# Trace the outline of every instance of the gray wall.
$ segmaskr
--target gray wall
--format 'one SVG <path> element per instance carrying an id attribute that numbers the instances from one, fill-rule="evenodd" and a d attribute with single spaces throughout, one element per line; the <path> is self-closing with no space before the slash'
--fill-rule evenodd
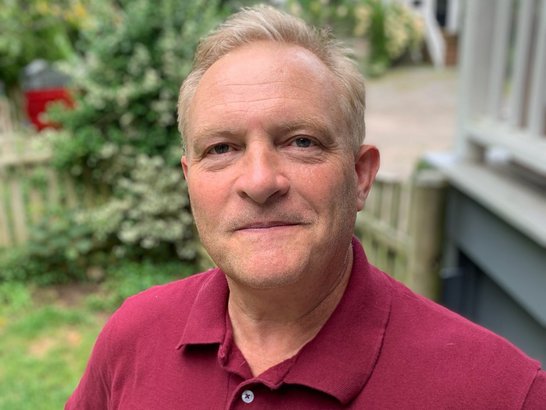
<path id="1" fill-rule="evenodd" d="M 450 188 L 448 199 L 445 258 L 442 273 L 444 280 L 443 303 L 453 310 L 505 337 L 528 354 L 546 364 L 546 250 L 469 197 L 454 188 Z"/>

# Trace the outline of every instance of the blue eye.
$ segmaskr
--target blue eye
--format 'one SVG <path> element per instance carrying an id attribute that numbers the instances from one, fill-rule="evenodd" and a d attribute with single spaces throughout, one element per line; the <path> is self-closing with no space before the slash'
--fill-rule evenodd
<path id="1" fill-rule="evenodd" d="M 307 148 L 313 145 L 313 141 L 311 139 L 304 137 L 298 137 L 300 138 L 296 138 L 293 142 L 297 147 L 302 148 Z"/>
<path id="2" fill-rule="evenodd" d="M 227 144 L 217 144 L 210 148 L 209 153 L 216 155 L 223 154 L 224 154 L 230 151 L 230 146 Z"/>

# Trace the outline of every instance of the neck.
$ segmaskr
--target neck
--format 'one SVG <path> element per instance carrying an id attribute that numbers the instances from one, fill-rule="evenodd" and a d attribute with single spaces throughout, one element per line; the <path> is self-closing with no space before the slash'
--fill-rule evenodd
<path id="1" fill-rule="evenodd" d="M 311 278 L 312 283 L 298 283 L 278 289 L 252 289 L 244 288 L 228 279 L 230 290 L 228 310 L 233 328 L 234 341 L 245 357 L 254 375 L 258 375 L 269 368 L 293 356 L 308 342 L 314 338 L 333 312 L 341 299 L 348 283 L 352 266 L 352 249 L 350 248 L 341 269 L 333 275 L 326 275 L 327 281 L 317 281 L 315 276 Z"/>

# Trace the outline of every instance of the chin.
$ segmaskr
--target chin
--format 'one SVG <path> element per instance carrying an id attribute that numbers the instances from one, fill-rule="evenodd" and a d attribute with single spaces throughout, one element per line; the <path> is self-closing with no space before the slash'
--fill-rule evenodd
<path id="1" fill-rule="evenodd" d="M 238 284 L 249 288 L 263 290 L 279 288 L 293 285 L 297 283 L 301 280 L 305 268 L 302 266 L 287 266 L 287 263 L 282 266 L 277 266 L 265 263 L 257 263 L 255 264 L 246 264 L 246 266 L 240 266 L 232 268 L 228 268 L 224 271 L 229 278 Z"/>

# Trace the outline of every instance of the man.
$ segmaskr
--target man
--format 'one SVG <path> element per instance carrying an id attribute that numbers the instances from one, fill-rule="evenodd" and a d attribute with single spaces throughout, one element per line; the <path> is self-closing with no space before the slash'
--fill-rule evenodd
<path id="1" fill-rule="evenodd" d="M 66 407 L 70 409 L 202 409 L 243 408 L 276 409 L 397 408 L 532 409 L 546 408 L 546 376 L 536 361 L 528 358 L 506 341 L 415 294 L 369 264 L 360 243 L 352 237 L 356 213 L 362 209 L 378 168 L 379 158 L 376 148 L 364 144 L 364 84 L 359 72 L 340 47 L 322 33 L 309 29 L 303 22 L 268 7 L 258 7 L 237 13 L 199 45 L 193 70 L 181 88 L 179 112 L 186 148 L 182 161 L 195 220 L 203 244 L 219 268 L 147 291 L 128 300 L 113 316 L 98 339 L 85 374 Z"/>

